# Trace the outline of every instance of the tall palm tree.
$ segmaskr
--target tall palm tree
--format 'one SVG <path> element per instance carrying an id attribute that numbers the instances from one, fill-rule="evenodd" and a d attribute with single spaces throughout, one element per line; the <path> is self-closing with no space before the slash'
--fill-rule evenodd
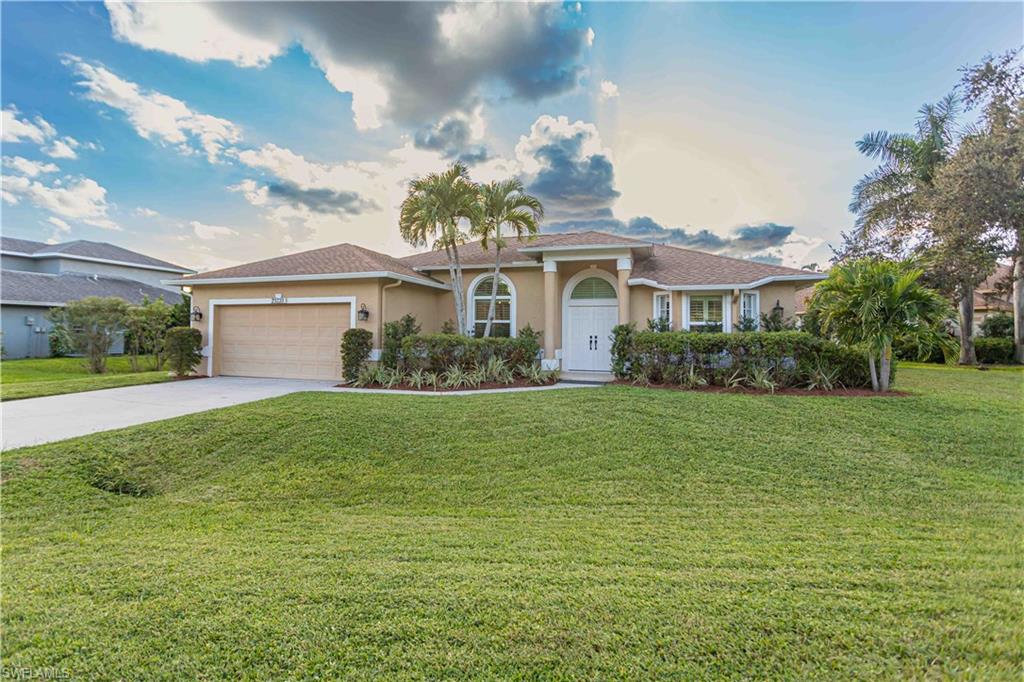
<path id="1" fill-rule="evenodd" d="M 521 240 L 525 234 L 531 241 L 537 233 L 544 214 L 543 206 L 537 198 L 526 193 L 521 180 L 513 178 L 502 181 L 493 181 L 479 187 L 479 213 L 475 231 L 482 239 L 482 248 L 487 249 L 492 241 L 495 248 L 495 264 L 492 282 L 491 298 L 483 336 L 490 336 L 496 309 L 502 250 L 506 245 L 505 236 L 513 236 Z"/>
<path id="2" fill-rule="evenodd" d="M 915 134 L 874 131 L 856 142 L 857 149 L 866 156 L 880 161 L 882 165 L 866 175 L 855 185 L 849 209 L 857 215 L 857 238 L 867 239 L 883 231 L 900 240 L 928 226 L 928 217 L 923 205 L 923 192 L 931 188 L 938 168 L 950 155 L 955 147 L 958 135 L 956 120 L 959 110 L 959 99 L 952 93 L 935 104 L 927 104 L 920 109 Z"/>
<path id="3" fill-rule="evenodd" d="M 893 340 L 899 337 L 910 338 L 923 351 L 938 345 L 948 346 L 948 338 L 940 332 L 940 326 L 950 313 L 948 302 L 941 294 L 921 284 L 922 270 L 908 263 L 862 258 L 837 265 L 832 268 L 827 279 L 817 285 L 810 306 L 818 311 L 823 331 L 850 345 L 862 345 L 866 350 L 873 390 L 887 391 L 889 387 Z"/>
<path id="4" fill-rule="evenodd" d="M 466 241 L 466 235 L 462 228 L 463 221 L 475 221 L 478 211 L 477 201 L 478 187 L 469 179 L 466 165 L 457 162 L 442 173 L 432 173 L 411 182 L 400 212 L 400 233 L 406 242 L 416 247 L 431 244 L 433 248 L 444 248 L 447 256 L 456 312 L 456 321 L 461 334 L 468 333 L 462 268 L 457 247 Z"/>

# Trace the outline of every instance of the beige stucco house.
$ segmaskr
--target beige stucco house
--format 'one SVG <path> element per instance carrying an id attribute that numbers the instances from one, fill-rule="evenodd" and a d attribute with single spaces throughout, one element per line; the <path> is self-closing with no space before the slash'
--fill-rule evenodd
<path id="1" fill-rule="evenodd" d="M 532 241 L 510 241 L 503 253 L 495 332 L 511 336 L 527 324 L 543 334 L 543 365 L 568 371 L 608 371 L 610 364 L 610 334 L 614 325 L 631 321 L 643 328 L 649 319 L 662 318 L 675 330 L 696 329 L 711 325 L 728 332 L 743 318 L 755 319 L 779 305 L 787 316 L 794 313 L 796 289 L 825 277 L 821 274 L 732 258 L 596 232 L 539 235 Z M 378 356 L 383 323 L 413 313 L 426 333 L 439 331 L 444 323 L 456 317 L 445 252 L 435 251 L 397 258 L 346 243 L 191 276 L 168 282 L 188 288 L 193 298 L 194 326 L 203 332 L 204 360 L 199 371 L 209 375 L 334 379 L 341 377 L 339 346 L 342 333 L 353 325 L 373 332 L 374 357 Z M 464 272 L 470 329 L 481 331 L 488 307 L 495 254 L 474 241 L 458 248 Z"/>

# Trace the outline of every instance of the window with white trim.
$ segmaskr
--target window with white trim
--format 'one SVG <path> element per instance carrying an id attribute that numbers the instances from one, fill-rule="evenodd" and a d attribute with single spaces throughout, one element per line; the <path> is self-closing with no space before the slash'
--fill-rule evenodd
<path id="1" fill-rule="evenodd" d="M 720 294 L 715 296 L 689 296 L 689 329 L 700 331 L 721 331 L 723 324 L 723 298 Z"/>
<path id="2" fill-rule="evenodd" d="M 741 328 L 748 328 L 759 329 L 760 325 L 759 304 L 759 296 L 758 292 L 742 292 L 741 297 L 740 324 Z"/>
<path id="3" fill-rule="evenodd" d="M 671 293 L 654 293 L 654 302 L 653 319 L 661 323 L 666 324 L 671 328 L 672 320 Z"/>
<path id="4" fill-rule="evenodd" d="M 510 286 L 506 278 L 502 274 L 498 280 L 497 296 L 495 303 L 495 310 L 490 337 L 510 337 L 515 327 L 513 316 L 512 295 Z M 471 316 L 470 325 L 476 337 L 483 337 L 491 301 L 493 276 L 482 277 L 472 291 L 470 308 Z"/>

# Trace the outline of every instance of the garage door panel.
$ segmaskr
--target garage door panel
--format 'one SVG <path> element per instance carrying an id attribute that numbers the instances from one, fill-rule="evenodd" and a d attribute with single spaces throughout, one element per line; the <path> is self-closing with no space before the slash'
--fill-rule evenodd
<path id="1" fill-rule="evenodd" d="M 282 305 L 247 305 L 218 307 L 216 317 L 217 337 L 215 366 L 218 374 L 244 376 L 335 380 L 341 378 L 340 347 L 341 336 L 348 327 L 350 316 L 349 304 L 286 304 Z"/>

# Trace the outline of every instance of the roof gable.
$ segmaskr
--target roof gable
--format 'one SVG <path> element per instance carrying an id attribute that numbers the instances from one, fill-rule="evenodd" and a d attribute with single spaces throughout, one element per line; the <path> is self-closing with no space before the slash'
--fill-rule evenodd
<path id="1" fill-rule="evenodd" d="M 397 258 L 355 245 L 345 243 L 206 272 L 185 279 L 207 280 L 213 279 L 264 278 L 345 274 L 349 275 L 365 273 L 369 276 L 381 276 L 385 273 L 392 273 L 425 283 L 437 284 L 425 275 L 416 271 Z"/>

